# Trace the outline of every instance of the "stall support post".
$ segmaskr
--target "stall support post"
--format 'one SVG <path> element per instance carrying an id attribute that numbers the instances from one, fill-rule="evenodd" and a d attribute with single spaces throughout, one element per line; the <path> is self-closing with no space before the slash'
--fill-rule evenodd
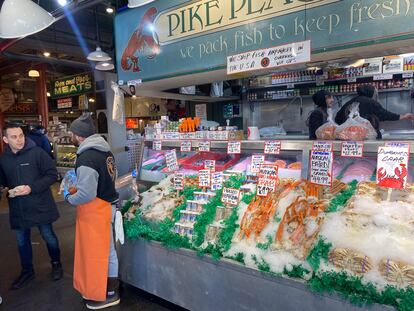
<path id="1" fill-rule="evenodd" d="M 46 128 L 47 128 L 49 119 L 48 112 L 48 104 L 47 91 L 46 68 L 47 68 L 46 64 L 42 64 L 37 67 L 38 72 L 39 71 L 40 75 L 36 80 L 37 100 L 38 106 L 37 104 L 38 112 L 38 113 L 41 119 L 41 124 Z"/>
<path id="2" fill-rule="evenodd" d="M 3 112 L 0 112 L 0 140 L 1 138 L 0 147 L 0 152 L 1 154 L 4 150 L 4 145 L 2 137 L 3 137 L 3 129 L 5 125 L 5 117 Z"/>

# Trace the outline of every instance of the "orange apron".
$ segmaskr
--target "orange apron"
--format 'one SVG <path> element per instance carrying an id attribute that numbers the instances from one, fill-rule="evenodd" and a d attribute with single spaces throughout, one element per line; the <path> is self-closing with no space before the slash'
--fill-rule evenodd
<path id="1" fill-rule="evenodd" d="M 76 231 L 75 246 L 74 271 L 73 281 L 74 287 L 85 299 L 96 301 L 105 301 L 107 296 L 107 284 L 110 242 L 111 218 L 112 215 L 111 204 L 103 200 L 97 198 L 86 204 L 77 207 Z"/>

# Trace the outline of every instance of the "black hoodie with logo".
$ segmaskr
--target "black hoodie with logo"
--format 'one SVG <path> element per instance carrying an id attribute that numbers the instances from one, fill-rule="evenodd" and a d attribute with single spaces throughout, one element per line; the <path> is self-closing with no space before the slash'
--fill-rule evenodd
<path id="1" fill-rule="evenodd" d="M 50 189 L 50 186 L 57 181 L 58 175 L 54 162 L 48 154 L 34 143 L 31 139 L 26 138 L 25 146 L 22 150 L 14 154 L 8 145 L 5 151 L 0 157 L 0 186 L 6 187 L 12 189 L 21 185 L 27 185 L 31 187 L 31 194 L 24 196 L 20 196 L 13 198 L 8 198 L 10 211 L 9 216 L 12 229 L 26 229 L 40 225 L 49 224 L 55 221 L 60 217 Z"/>
<path id="2" fill-rule="evenodd" d="M 381 105 L 381 104 L 372 98 L 375 92 L 375 88 L 371 85 L 364 85 L 357 88 L 358 95 L 343 106 L 336 115 L 335 122 L 339 125 L 343 124 L 348 118 L 351 106 L 354 103 L 359 103 L 359 113 L 362 118 L 369 120 L 372 125 L 377 132 L 377 138 L 382 138 L 381 134 L 379 130 L 379 126 L 381 121 L 396 121 L 400 119 L 400 116 L 385 109 Z"/>

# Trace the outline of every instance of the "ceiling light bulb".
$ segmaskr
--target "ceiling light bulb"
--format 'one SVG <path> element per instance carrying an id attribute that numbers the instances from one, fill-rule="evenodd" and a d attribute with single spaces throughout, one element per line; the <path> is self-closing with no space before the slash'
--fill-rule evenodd
<path id="1" fill-rule="evenodd" d="M 106 11 L 108 14 L 113 14 L 114 13 L 114 9 L 112 7 L 108 7 L 107 6 Z"/>
<path id="2" fill-rule="evenodd" d="M 50 57 L 51 54 L 48 52 L 44 52 L 43 55 L 43 56 L 47 57 Z"/>
<path id="3" fill-rule="evenodd" d="M 95 99 L 94 98 L 90 98 L 89 101 L 89 102 L 94 103 L 95 101 Z"/>
<path id="4" fill-rule="evenodd" d="M 65 6 L 67 4 L 67 0 L 59 0 L 57 1 L 61 6 Z"/>
<path id="5" fill-rule="evenodd" d="M 51 93 L 49 92 L 47 92 L 47 97 L 51 97 Z"/>

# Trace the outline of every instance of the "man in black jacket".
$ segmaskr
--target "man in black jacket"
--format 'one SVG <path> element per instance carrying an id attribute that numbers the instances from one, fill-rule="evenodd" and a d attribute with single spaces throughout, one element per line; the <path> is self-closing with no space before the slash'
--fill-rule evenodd
<path id="1" fill-rule="evenodd" d="M 414 119 L 413 114 L 409 113 L 403 115 L 399 115 L 389 111 L 383 108 L 380 103 L 373 99 L 374 96 L 377 92 L 376 88 L 371 85 L 362 85 L 357 88 L 357 96 L 345 104 L 336 115 L 335 122 L 339 125 L 343 124 L 347 119 L 349 115 L 350 109 L 353 103 L 359 103 L 359 113 L 362 118 L 369 120 L 372 125 L 377 133 L 377 138 L 381 140 L 382 136 L 380 130 L 379 131 L 380 122 L 385 121 L 412 120 Z"/>
<path id="2" fill-rule="evenodd" d="M 56 182 L 58 174 L 53 161 L 47 153 L 37 146 L 32 140 L 26 138 L 20 126 L 14 125 L 7 125 L 3 132 L 3 141 L 8 145 L 5 151 L 0 157 L 0 186 L 8 188 L 9 213 L 11 229 L 16 231 L 17 241 L 22 269 L 21 275 L 12 283 L 12 289 L 18 289 L 24 286 L 35 277 L 32 260 L 31 227 L 38 227 L 39 231 L 47 246 L 52 265 L 52 280 L 58 280 L 62 278 L 63 272 L 60 260 L 60 252 L 59 243 L 53 228 L 52 223 L 60 217 L 50 189 L 51 185 Z"/>

